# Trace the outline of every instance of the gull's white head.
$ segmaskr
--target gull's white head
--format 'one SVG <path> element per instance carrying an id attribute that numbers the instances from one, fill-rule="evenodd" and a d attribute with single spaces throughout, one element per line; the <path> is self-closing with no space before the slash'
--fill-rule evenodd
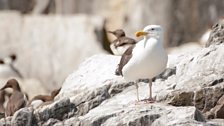
<path id="1" fill-rule="evenodd" d="M 162 36 L 163 32 L 163 30 L 161 26 L 159 25 L 150 25 L 146 26 L 143 30 L 144 31 L 140 31 L 136 32 L 136 37 L 144 36 L 146 38 L 154 37 L 158 39 L 159 38 Z"/>

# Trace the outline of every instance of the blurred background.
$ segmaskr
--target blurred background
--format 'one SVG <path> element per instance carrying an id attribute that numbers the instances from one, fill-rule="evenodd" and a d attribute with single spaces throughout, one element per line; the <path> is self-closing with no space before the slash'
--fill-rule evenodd
<path id="1" fill-rule="evenodd" d="M 16 60 L 7 62 L 4 64 L 0 64 L 0 85 L 3 85 L 8 78 L 17 77 L 21 83 L 23 90 L 27 91 L 29 95 L 45 93 L 61 86 L 66 77 L 75 70 L 76 70 L 81 62 L 92 55 L 102 53 L 111 53 L 108 43 L 115 39 L 113 36 L 109 35 L 106 31 L 120 28 L 125 30 L 127 36 L 135 38 L 134 33 L 138 30 L 143 29 L 146 25 L 153 24 L 161 24 L 165 30 L 164 45 L 169 53 L 179 53 L 202 48 L 207 40 L 208 34 L 204 35 L 211 27 L 215 23 L 224 15 L 224 0 L 0 0 L 0 59 L 7 60 L 13 53 L 17 56 Z"/>

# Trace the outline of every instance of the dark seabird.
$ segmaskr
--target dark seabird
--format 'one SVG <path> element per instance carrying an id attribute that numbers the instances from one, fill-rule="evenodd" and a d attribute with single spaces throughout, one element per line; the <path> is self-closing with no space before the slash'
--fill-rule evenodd
<path id="1" fill-rule="evenodd" d="M 6 117 L 5 116 L 5 110 L 4 106 L 5 98 L 5 91 L 3 90 L 1 91 L 0 92 L 0 118 Z"/>
<path id="2" fill-rule="evenodd" d="M 152 83 L 151 79 L 164 71 L 166 67 L 168 58 L 167 54 L 164 49 L 163 46 L 163 30 L 161 26 L 157 25 L 150 25 L 146 27 L 145 27 L 143 31 L 137 32 L 136 35 L 137 37 L 144 36 L 144 39 L 140 41 L 136 44 L 128 48 L 122 56 L 119 65 L 118 64 L 117 74 L 123 76 L 125 80 L 130 81 L 136 81 L 140 79 L 149 79 L 149 98 L 144 101 L 151 102 L 155 101 L 152 97 Z M 136 82 L 137 94 L 137 99 L 139 102 L 138 87 L 137 83 Z"/>
<path id="3" fill-rule="evenodd" d="M 4 60 L 2 59 L 0 59 L 0 64 L 4 64 Z"/>
<path id="4" fill-rule="evenodd" d="M 107 31 L 110 33 L 114 35 L 115 37 L 116 35 L 116 39 L 115 40 L 111 42 L 110 47 L 114 55 L 118 55 L 119 56 L 123 55 L 124 52 L 131 46 L 135 44 L 136 44 L 136 40 L 132 39 L 133 38 L 126 37 L 125 33 L 122 29 L 118 29 L 114 31 Z"/>
<path id="5" fill-rule="evenodd" d="M 3 90 L 1 91 L 0 92 L 0 113 L 5 113 L 4 103 L 5 101 L 5 91 Z"/>
<path id="6" fill-rule="evenodd" d="M 26 106 L 27 100 L 26 96 L 23 92 L 22 94 L 18 81 L 15 79 L 12 79 L 8 80 L 4 87 L 3 86 L 0 90 L 3 90 L 7 88 L 12 88 L 13 90 L 13 91 L 10 97 L 6 107 L 6 116 L 11 116 L 18 110 Z"/>
<path id="7" fill-rule="evenodd" d="M 44 105 L 42 104 L 46 102 L 51 103 L 53 101 L 54 101 L 55 96 L 57 96 L 61 89 L 60 87 L 59 89 L 57 89 L 51 92 L 51 95 L 38 95 L 33 98 L 29 103 L 29 105 L 33 107 L 33 108 L 37 108 L 42 105 Z"/>

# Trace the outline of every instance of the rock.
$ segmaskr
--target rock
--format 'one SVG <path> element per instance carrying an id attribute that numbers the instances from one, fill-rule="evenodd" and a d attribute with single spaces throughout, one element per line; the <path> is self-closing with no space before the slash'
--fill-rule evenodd
<path id="1" fill-rule="evenodd" d="M 216 106 L 206 113 L 205 114 L 208 119 L 210 119 L 219 118 L 224 119 L 224 94 L 218 101 L 216 105 Z"/>
<path id="2" fill-rule="evenodd" d="M 12 53 L 16 54 L 18 58 L 15 65 L 19 70 L 25 78 L 37 78 L 41 82 L 42 86 L 48 90 L 51 90 L 53 85 L 56 88 L 60 86 L 64 80 L 67 75 L 77 68 L 80 63 L 86 58 L 94 54 L 105 53 L 101 45 L 99 36 L 103 37 L 104 27 L 104 18 L 97 16 L 78 15 L 74 16 L 64 16 L 66 17 L 56 16 L 35 15 L 33 16 L 29 15 L 21 16 L 20 14 L 11 12 L 12 13 L 0 13 L 0 29 L 5 29 L 1 33 L 0 40 L 0 44 L 5 46 L 0 46 L 0 54 L 4 55 L 8 55 Z"/>
<path id="3" fill-rule="evenodd" d="M 217 108 L 215 112 L 215 118 L 220 118 L 224 119 L 224 94 L 219 100 L 217 103 L 218 104 L 214 107 Z"/>
<path id="4" fill-rule="evenodd" d="M 157 104 L 147 105 L 149 104 L 138 105 L 132 106 L 134 105 L 124 105 L 123 107 L 119 105 L 113 104 L 116 103 L 112 100 L 118 100 L 119 98 L 118 99 L 112 98 L 106 103 L 92 110 L 87 114 L 84 116 L 80 118 L 81 124 L 81 126 L 95 125 L 96 126 L 102 125 L 105 126 L 112 124 L 115 126 L 122 125 L 156 125 L 154 126 L 161 125 L 171 125 L 177 124 L 175 125 L 187 123 L 190 124 L 194 124 L 196 123 L 201 124 L 206 120 L 204 120 L 202 115 L 200 114 L 195 114 L 198 113 L 196 108 L 194 107 L 183 107 L 177 108 L 172 106 L 168 106 L 161 104 Z"/>
<path id="5" fill-rule="evenodd" d="M 23 108 L 19 110 L 13 115 L 11 122 L 12 125 L 21 126 L 30 126 L 32 123 L 33 114 L 33 110 L 30 108 Z"/>
<path id="6" fill-rule="evenodd" d="M 210 119 L 207 123 L 210 125 L 215 126 L 223 126 L 224 119 L 213 119 L 211 121 Z"/>
<path id="7" fill-rule="evenodd" d="M 41 108 L 36 109 L 34 112 L 35 118 L 37 121 L 39 123 L 48 121 L 50 118 L 50 120 L 54 120 L 55 123 L 55 120 L 53 119 L 62 120 L 68 117 L 68 113 L 71 112 L 75 113 L 77 109 L 75 105 L 71 103 L 69 99 L 63 99 L 58 101 L 57 101 L 49 105 L 44 106 Z M 49 121 L 49 123 L 51 122 L 53 121 Z"/>
<path id="8" fill-rule="evenodd" d="M 164 100 L 169 101 L 170 104 L 175 105 L 194 105 L 201 110 L 207 111 L 214 107 L 219 98 L 223 95 L 223 91 L 224 87 L 223 82 L 223 76 L 224 71 L 219 68 L 224 68 L 223 64 L 219 64 L 222 62 L 224 55 L 223 51 L 224 47 L 223 45 L 218 45 L 220 46 L 215 46 L 207 48 L 197 51 L 193 53 L 188 53 L 183 56 L 186 57 L 178 63 L 176 67 L 176 75 L 171 78 L 169 78 L 164 82 L 157 84 L 164 87 L 164 83 L 169 84 L 167 83 L 174 84 L 172 90 L 167 90 L 165 87 L 164 90 L 159 90 L 157 96 L 158 100 Z M 210 60 L 214 58 L 214 60 Z"/>
<path id="9" fill-rule="evenodd" d="M 1 118 L 0 121 L 1 126 L 11 126 L 11 123 L 12 117 L 7 117 L 5 118 Z"/>
<path id="10" fill-rule="evenodd" d="M 55 124 L 59 122 L 59 120 L 55 119 L 49 119 L 48 121 L 43 124 L 43 126 L 53 126 Z"/>
<path id="11" fill-rule="evenodd" d="M 223 38 L 224 34 L 224 20 L 222 19 L 220 20 L 219 21 L 219 22 L 212 27 L 212 31 L 211 31 L 209 39 L 205 46 L 208 47 L 211 45 L 218 44 L 220 44 L 224 42 L 224 36 Z"/>
<path id="12" fill-rule="evenodd" d="M 71 101 L 76 105 L 77 105 L 79 115 L 83 115 L 93 108 L 99 105 L 104 101 L 117 94 L 121 92 L 126 88 L 134 84 L 134 83 L 125 82 L 124 79 L 115 75 L 115 70 L 120 57 L 111 55 L 95 55 L 84 62 L 80 65 L 79 69 L 68 77 L 63 85 L 61 90 L 56 99 L 62 99 L 66 97 L 71 97 Z"/>
<path id="13" fill-rule="evenodd" d="M 70 126 L 80 126 L 81 124 L 80 120 L 78 119 L 78 117 L 72 117 L 72 118 L 67 119 L 64 121 L 64 123 L 63 123 L 64 125 L 70 125 Z M 60 123 L 59 124 L 60 124 Z M 59 125 L 60 126 L 60 125 Z"/>

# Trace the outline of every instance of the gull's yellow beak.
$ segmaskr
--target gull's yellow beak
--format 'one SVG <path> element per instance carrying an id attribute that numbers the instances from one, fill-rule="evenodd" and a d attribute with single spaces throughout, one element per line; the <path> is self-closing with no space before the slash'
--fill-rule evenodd
<path id="1" fill-rule="evenodd" d="M 135 33 L 136 37 L 140 37 L 141 36 L 147 35 L 148 33 L 143 31 L 139 31 Z"/>

